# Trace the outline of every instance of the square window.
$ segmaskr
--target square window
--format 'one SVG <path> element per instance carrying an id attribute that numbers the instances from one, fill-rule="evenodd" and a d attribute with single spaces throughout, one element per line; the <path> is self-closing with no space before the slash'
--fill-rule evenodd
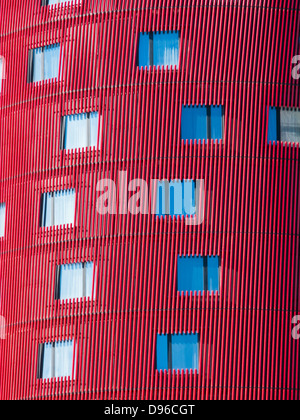
<path id="1" fill-rule="evenodd" d="M 75 214 L 75 203 L 76 199 L 75 190 L 65 190 L 56 192 L 48 193 L 42 195 L 41 216 L 41 227 L 45 227 L 65 225 L 70 225 L 74 224 Z"/>
<path id="2" fill-rule="evenodd" d="M 178 370 L 198 370 L 199 362 L 199 334 L 175 334 L 171 335 L 157 334 L 156 359 L 156 368 L 159 370 L 167 370 L 171 369 Z"/>
<path id="3" fill-rule="evenodd" d="M 268 112 L 268 143 L 275 143 L 279 142 L 299 144 L 300 142 L 300 109 L 290 109 L 269 107 Z"/>
<path id="4" fill-rule="evenodd" d="M 192 257 L 178 257 L 178 291 L 184 291 L 182 292 L 191 291 L 204 291 L 204 259 L 201 257 L 194 256 Z"/>
<path id="5" fill-rule="evenodd" d="M 149 33 L 140 33 L 139 42 L 139 56 L 138 63 L 139 67 L 161 66 L 177 67 L 179 63 L 179 42 L 180 37 L 179 32 L 154 32 Z"/>
<path id="6" fill-rule="evenodd" d="M 74 341 L 63 341 L 65 342 L 46 343 L 40 346 L 39 353 L 40 353 L 39 362 L 39 379 L 48 379 L 55 378 L 72 377 L 73 365 L 74 345 Z"/>
<path id="7" fill-rule="evenodd" d="M 220 288 L 220 273 L 221 267 L 220 258 L 217 256 L 208 257 L 198 256 L 192 256 L 188 257 L 184 256 L 178 256 L 177 277 L 177 289 L 181 292 L 191 292 L 200 291 L 218 292 Z"/>
<path id="8" fill-rule="evenodd" d="M 54 45 L 50 45 L 40 48 L 34 49 L 29 51 L 28 66 L 28 83 L 38 82 L 42 81 L 47 80 L 58 78 L 59 72 L 60 51 L 60 47 L 59 43 Z"/>
<path id="9" fill-rule="evenodd" d="M 62 118 L 62 128 L 61 149 L 70 150 L 91 147 L 97 147 L 98 137 L 98 130 L 99 114 L 95 112 L 96 113 L 89 113 L 74 115 L 69 115 Z M 100 116 L 100 127 L 102 122 L 102 118 Z"/>
<path id="10" fill-rule="evenodd" d="M 92 296 L 93 276 L 94 264 L 89 262 L 90 263 L 81 263 L 64 265 L 57 267 L 57 271 L 56 294 L 56 300 L 61 300 L 78 299 Z"/>
<path id="11" fill-rule="evenodd" d="M 175 334 L 171 336 L 171 342 L 172 364 L 172 369 L 179 370 L 185 369 L 192 370 L 190 369 L 196 370 L 198 369 L 199 359 L 199 338 L 198 334 Z"/>
<path id="12" fill-rule="evenodd" d="M 202 106 L 182 106 L 181 129 L 181 139 L 188 141 L 192 140 L 203 141 L 207 142 L 208 139 L 221 141 L 223 137 L 223 106 Z"/>
<path id="13" fill-rule="evenodd" d="M 280 109 L 280 126 L 281 142 L 292 143 L 300 144 L 300 110 L 292 109 Z"/>

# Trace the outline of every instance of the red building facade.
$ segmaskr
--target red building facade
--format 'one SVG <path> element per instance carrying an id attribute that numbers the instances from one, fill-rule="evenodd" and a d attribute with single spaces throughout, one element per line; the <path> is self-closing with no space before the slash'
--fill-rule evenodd
<path id="1" fill-rule="evenodd" d="M 300 86 L 294 70 L 300 50 L 300 4 L 298 0 L 235 1 L 217 0 L 182 1 L 88 0 L 47 6 L 43 1 L 0 0 L 0 54 L 3 58 L 0 100 L 0 202 L 3 206 L 4 233 L 0 240 L 0 315 L 5 323 L 0 340 L 0 398 L 8 399 L 300 399 L 300 342 L 292 332 L 300 309 L 299 252 L 300 217 L 299 194 L 299 143 L 268 142 L 269 108 L 300 110 Z M 187 225 L 185 217 L 122 213 L 102 215 L 97 212 L 98 182 L 105 177 L 118 183 L 119 171 L 127 171 L 128 180 L 205 180 L 204 221 L 198 225 Z M 157 336 L 166 334 L 199 334 L 198 367 L 194 370 L 157 370 Z M 219 290 L 214 292 L 178 291 L 178 257 L 219 256 L 221 262 Z M 223 106 L 223 138 L 219 141 L 183 141 L 181 132 L 183 106 Z M 140 33 L 179 32 L 179 60 L 177 66 L 138 66 Z M 58 299 L 55 293 L 58 266 L 94 262 L 92 296 L 70 300 Z M 65 116 L 99 113 L 97 146 L 67 150 L 61 147 L 62 120 Z M 74 342 L 72 376 L 43 379 L 39 373 L 43 343 Z M 41 196 L 61 190 L 75 190 L 75 223 L 46 226 L 41 225 Z M 58 77 L 34 82 L 31 76 L 30 51 L 60 44 Z"/>

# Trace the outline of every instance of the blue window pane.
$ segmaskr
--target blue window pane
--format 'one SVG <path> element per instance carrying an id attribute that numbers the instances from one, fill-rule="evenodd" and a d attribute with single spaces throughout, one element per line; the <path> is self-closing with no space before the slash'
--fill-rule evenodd
<path id="1" fill-rule="evenodd" d="M 65 125 L 64 148 L 67 150 L 84 148 L 92 146 L 97 146 L 98 134 L 98 113 L 87 114 L 86 113 L 82 114 L 70 115 L 65 117 Z"/>
<path id="2" fill-rule="evenodd" d="M 45 80 L 49 79 L 56 78 L 58 77 L 59 69 L 60 49 L 60 45 L 58 43 L 57 45 L 53 45 L 45 47 L 44 50 L 44 78 Z"/>
<path id="3" fill-rule="evenodd" d="M 196 256 L 190 257 L 178 256 L 178 290 L 183 292 L 190 291 L 204 291 L 204 261 L 203 257 Z"/>
<path id="4" fill-rule="evenodd" d="M 48 194 L 44 194 L 42 197 L 42 224 L 40 224 L 44 227 L 48 227 L 52 225 L 52 215 L 53 211 L 52 211 L 54 204 L 54 199 L 53 194 L 49 193 Z"/>
<path id="5" fill-rule="evenodd" d="M 199 342 L 198 334 L 175 334 L 171 336 L 172 369 L 178 370 L 182 370 L 189 369 L 198 370 L 199 354 Z"/>
<path id="6" fill-rule="evenodd" d="M 42 217 L 41 226 L 44 227 L 57 226 L 70 224 L 74 224 L 75 214 L 75 201 L 76 199 L 75 190 L 67 190 L 65 191 L 60 191 L 53 193 L 44 194 L 42 197 Z"/>
<path id="7" fill-rule="evenodd" d="M 74 224 L 75 212 L 75 190 L 70 190 L 66 191 L 60 191 L 55 193 L 54 200 L 55 203 L 54 208 L 54 226 L 65 225 L 70 224 Z"/>
<path id="8" fill-rule="evenodd" d="M 84 271 L 83 264 L 74 264 L 68 265 L 61 266 L 60 271 L 60 299 L 63 300 L 70 299 L 74 299 L 83 297 L 83 279 Z"/>
<path id="9" fill-rule="evenodd" d="M 181 139 L 188 140 L 203 140 L 203 139 L 207 140 L 207 108 L 204 106 L 197 106 L 193 107 L 183 106 L 182 110 Z"/>
<path id="10" fill-rule="evenodd" d="M 59 288 L 59 297 L 61 300 L 74 299 L 86 297 L 91 297 L 92 293 L 93 275 L 93 263 L 82 264 L 81 263 L 74 264 L 64 265 L 60 267 Z"/>
<path id="11" fill-rule="evenodd" d="M 0 237 L 4 237 L 5 229 L 5 213 L 6 207 L 4 203 L 0 203 Z"/>
<path id="12" fill-rule="evenodd" d="M 73 341 L 67 341 L 63 342 L 55 343 L 55 349 L 54 347 L 55 355 L 55 370 L 54 377 L 58 378 L 65 377 L 72 377 L 73 359 L 73 353 L 74 345 Z"/>
<path id="13" fill-rule="evenodd" d="M 277 115 L 277 109 L 275 108 L 269 108 L 268 128 L 268 142 L 271 143 L 275 142 L 276 144 L 279 139 Z"/>
<path id="14" fill-rule="evenodd" d="M 208 257 L 207 259 L 207 263 L 208 283 L 208 290 L 211 291 L 218 291 L 219 289 L 219 257 Z"/>
<path id="15" fill-rule="evenodd" d="M 153 66 L 178 66 L 179 60 L 179 32 L 161 32 L 153 34 Z"/>
<path id="16" fill-rule="evenodd" d="M 168 370 L 168 336 L 166 335 L 162 335 L 158 334 L 157 337 L 156 355 L 157 361 L 157 369 L 160 370 Z"/>
<path id="17" fill-rule="evenodd" d="M 86 273 L 85 271 L 86 279 L 86 297 L 90 297 L 92 296 L 93 286 L 93 282 L 94 264 L 90 262 L 85 264 Z"/>
<path id="18" fill-rule="evenodd" d="M 223 127 L 222 118 L 222 107 L 220 106 L 212 106 L 211 109 L 211 139 L 216 140 L 221 140 L 223 136 L 222 132 L 223 130 L 222 125 Z"/>
<path id="19" fill-rule="evenodd" d="M 51 343 L 47 343 L 44 345 L 43 352 L 43 365 L 42 378 L 44 379 L 48 379 L 52 378 L 54 369 L 54 363 L 53 365 L 54 360 L 53 355 L 53 344 Z"/>
<path id="20" fill-rule="evenodd" d="M 66 117 L 65 134 L 65 141 L 64 148 L 67 150 L 73 149 L 84 148 L 88 146 L 88 121 L 87 114 L 82 114 L 78 115 L 71 115 Z"/>
<path id="21" fill-rule="evenodd" d="M 99 115 L 96 111 L 95 113 L 91 113 L 89 118 L 90 128 L 90 137 L 89 146 L 93 146 L 97 147 L 98 137 L 98 131 Z"/>
<path id="22" fill-rule="evenodd" d="M 139 67 L 145 67 L 150 66 L 150 38 L 149 34 L 145 33 L 141 33 L 139 39 Z"/>
<path id="23" fill-rule="evenodd" d="M 183 204 L 183 214 L 186 216 L 194 216 L 196 213 L 196 192 L 195 194 L 196 189 L 196 185 L 194 181 L 190 180 L 184 180 L 183 183 L 183 194 L 182 198 Z"/>
<path id="24" fill-rule="evenodd" d="M 190 180 L 186 180 L 182 181 L 178 180 L 173 180 L 169 182 L 167 181 L 162 181 L 158 182 L 157 187 L 156 212 L 157 216 L 163 216 L 167 215 L 174 216 L 191 216 L 195 215 L 196 211 L 196 192 L 195 194 L 196 185 L 194 181 Z"/>
<path id="25" fill-rule="evenodd" d="M 33 50 L 33 65 L 32 82 L 39 82 L 43 80 L 53 79 L 58 77 L 59 69 L 60 51 L 60 47 L 59 43 L 54 45 L 50 45 L 42 48 L 38 48 Z"/>
<path id="26" fill-rule="evenodd" d="M 43 80 L 42 70 L 43 66 L 43 53 L 42 48 L 38 48 L 38 49 L 33 50 L 33 82 L 38 82 L 42 80 Z"/>

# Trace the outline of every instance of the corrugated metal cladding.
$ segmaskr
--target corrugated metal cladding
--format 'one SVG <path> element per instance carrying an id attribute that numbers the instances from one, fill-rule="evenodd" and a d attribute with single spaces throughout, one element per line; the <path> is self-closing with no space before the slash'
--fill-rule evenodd
<path id="1" fill-rule="evenodd" d="M 190 1 L 186 0 L 89 0 L 46 7 L 40 0 L 0 0 L 0 55 L 5 59 L 5 72 L 0 99 L 0 203 L 5 203 L 5 235 L 0 240 L 1 315 L 6 321 L 6 338 L 0 340 L 0 398 L 21 399 L 61 398 L 66 399 L 300 399 L 300 341 L 292 338 L 292 318 L 300 313 L 299 246 L 300 213 L 299 200 L 299 144 L 267 143 L 267 111 L 270 106 L 300 108 L 300 83 L 291 77 L 292 59 L 299 51 L 300 15 L 299 0 L 209 0 Z M 206 190 L 211 198 L 206 206 L 204 222 L 199 226 L 188 226 L 183 218 L 148 215 L 98 215 L 96 184 L 103 177 L 117 179 L 119 170 L 128 170 L 128 179 L 204 179 Z M 156 340 L 159 333 L 199 333 L 200 348 L 198 371 L 156 371 Z M 177 258 L 184 255 L 221 256 L 221 285 L 219 293 L 183 293 L 177 291 Z M 182 105 L 221 105 L 225 108 L 223 142 L 186 142 L 180 139 Z M 180 31 L 179 66 L 171 68 L 139 68 L 137 64 L 139 33 L 156 31 Z M 103 117 L 103 126 L 98 147 L 77 151 L 60 149 L 61 116 L 97 111 Z M 56 265 L 94 261 L 94 298 L 71 301 L 54 300 Z M 76 360 L 73 378 L 38 380 L 40 343 L 76 341 Z M 40 228 L 41 197 L 43 193 L 65 189 L 76 189 L 76 219 L 73 226 Z M 28 84 L 28 51 L 51 44 L 61 44 L 59 79 Z"/>

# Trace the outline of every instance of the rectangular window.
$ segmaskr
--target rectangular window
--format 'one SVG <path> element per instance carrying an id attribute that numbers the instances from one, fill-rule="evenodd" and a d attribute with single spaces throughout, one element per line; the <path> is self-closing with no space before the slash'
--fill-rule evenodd
<path id="1" fill-rule="evenodd" d="M 157 370 L 167 370 L 171 369 L 178 370 L 198 370 L 199 362 L 199 334 L 181 334 L 163 335 L 157 334 L 157 341 L 156 352 Z"/>
<path id="2" fill-rule="evenodd" d="M 74 341 L 65 341 L 63 342 L 47 343 L 40 345 L 39 350 L 39 360 L 38 379 L 65 378 L 71 378 L 73 370 L 74 345 Z"/>
<path id="3" fill-rule="evenodd" d="M 216 140 L 221 141 L 223 137 L 223 106 L 183 106 L 182 111 L 181 134 L 181 138 L 184 140 Z"/>
<path id="4" fill-rule="evenodd" d="M 5 219 L 6 205 L 4 203 L 0 203 L 0 238 L 3 237 L 4 237 L 5 231 Z"/>
<path id="5" fill-rule="evenodd" d="M 179 61 L 179 43 L 180 37 L 179 32 L 152 32 L 150 33 L 141 33 L 139 40 L 139 67 L 160 66 L 167 66 L 178 67 Z"/>
<path id="6" fill-rule="evenodd" d="M 177 281 L 177 287 L 179 292 L 194 291 L 206 291 L 215 292 L 219 291 L 220 277 L 220 272 L 221 268 L 220 263 L 220 258 L 216 256 L 209 257 L 197 256 L 192 256 L 188 257 L 184 256 L 178 256 Z"/>
<path id="7" fill-rule="evenodd" d="M 28 83 L 39 82 L 44 80 L 48 80 L 58 78 L 59 72 L 60 50 L 60 44 L 56 44 L 34 49 L 29 51 L 28 74 Z"/>
<path id="8" fill-rule="evenodd" d="M 98 137 L 98 130 L 99 114 L 95 112 L 96 113 L 89 113 L 73 115 L 69 115 L 62 118 L 61 143 L 61 149 L 70 150 L 92 147 L 97 147 Z M 102 119 L 100 116 L 100 127 L 101 125 Z"/>
<path id="9" fill-rule="evenodd" d="M 70 225 L 74 224 L 75 214 L 75 201 L 76 197 L 75 190 L 63 190 L 65 191 L 60 191 L 48 193 L 42 195 L 41 216 L 41 227 L 45 227 L 65 225 L 69 224 Z"/>
<path id="10" fill-rule="evenodd" d="M 182 181 L 178 180 L 171 181 L 159 181 L 157 185 L 156 204 L 156 216 L 164 216 L 168 215 L 173 216 L 194 216 L 196 213 L 196 183 L 191 180 L 186 180 Z"/>
<path id="11" fill-rule="evenodd" d="M 294 109 L 278 108 L 270 107 L 268 114 L 268 142 L 271 143 L 283 142 L 290 143 L 300 143 L 300 109 Z"/>
<path id="12" fill-rule="evenodd" d="M 86 263 L 81 263 L 58 266 L 56 273 L 56 283 L 55 300 L 61 300 L 78 299 L 92 296 L 93 276 L 94 264 L 90 262 Z"/>

